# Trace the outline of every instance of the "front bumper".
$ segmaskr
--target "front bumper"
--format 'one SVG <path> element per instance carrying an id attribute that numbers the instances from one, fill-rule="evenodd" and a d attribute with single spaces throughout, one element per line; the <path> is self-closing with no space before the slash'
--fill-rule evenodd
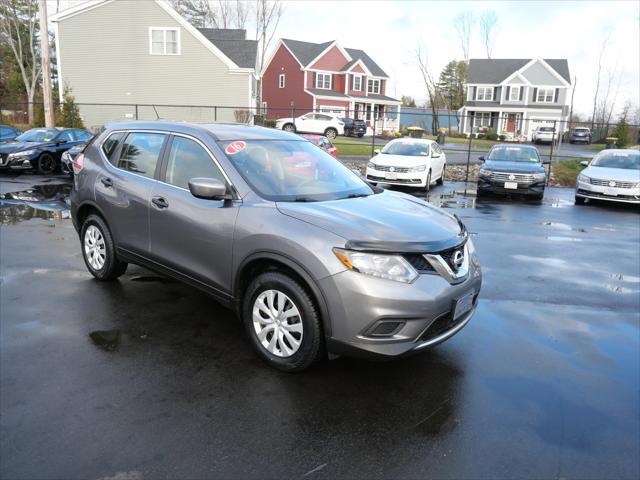
<path id="1" fill-rule="evenodd" d="M 320 284 L 327 301 L 331 323 L 331 337 L 327 339 L 327 348 L 331 353 L 379 359 L 395 357 L 417 352 L 448 339 L 459 331 L 469 322 L 475 310 L 482 281 L 481 271 L 474 253 L 467 278 L 461 283 L 453 285 L 437 274 L 422 274 L 412 285 L 368 276 L 349 270 L 323 279 Z M 372 330 L 380 321 L 401 322 L 402 326 L 390 336 L 376 337 L 371 334 Z M 473 294 L 473 308 L 456 319 L 452 319 L 454 302 L 468 294 Z"/>
<path id="2" fill-rule="evenodd" d="M 33 162 L 37 157 L 32 158 L 32 156 L 25 156 L 23 157 L 18 157 L 10 158 L 12 157 L 7 157 L 0 162 L 0 170 L 25 170 L 34 168 Z"/>
<path id="3" fill-rule="evenodd" d="M 366 177 L 367 181 L 375 183 L 383 183 L 391 185 L 400 185 L 420 187 L 426 187 L 428 171 L 400 173 L 375 170 L 367 167 L 366 172 Z"/>
<path id="4" fill-rule="evenodd" d="M 575 194 L 577 197 L 626 203 L 640 204 L 640 188 L 629 188 L 609 187 L 578 181 Z"/>
<path id="5" fill-rule="evenodd" d="M 532 195 L 539 196 L 544 193 L 545 185 L 545 180 L 537 181 L 533 183 L 517 183 L 517 189 L 513 189 L 505 188 L 505 182 L 501 181 L 493 181 L 487 178 L 479 177 L 477 187 L 478 191 L 503 194 L 509 194 Z"/>

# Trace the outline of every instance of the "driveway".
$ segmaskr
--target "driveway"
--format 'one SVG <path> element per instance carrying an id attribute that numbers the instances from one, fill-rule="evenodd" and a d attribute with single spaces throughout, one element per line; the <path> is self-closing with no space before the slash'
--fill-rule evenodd
<path id="1" fill-rule="evenodd" d="M 479 203 L 463 183 L 434 188 L 428 200 L 460 216 L 471 231 L 483 265 L 485 280 L 477 314 L 461 333 L 431 351 L 397 361 L 378 364 L 339 357 L 302 374 L 283 374 L 268 367 L 253 354 L 241 327 L 230 312 L 199 291 L 135 266 L 115 284 L 94 281 L 83 266 L 78 239 L 64 208 L 69 181 L 26 176 L 0 179 L 0 222 L 0 477 L 15 479 L 52 478 L 133 479 L 194 478 L 640 478 L 640 227 L 637 210 L 609 205 L 573 206 L 571 190 L 549 188 L 542 206 L 517 200 L 491 199 Z"/>

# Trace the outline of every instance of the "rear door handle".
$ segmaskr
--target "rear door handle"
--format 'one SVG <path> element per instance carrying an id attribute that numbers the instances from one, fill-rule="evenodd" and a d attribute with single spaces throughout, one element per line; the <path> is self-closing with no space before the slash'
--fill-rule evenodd
<path id="1" fill-rule="evenodd" d="M 104 177 L 100 180 L 103 185 L 108 188 L 113 186 L 113 181 L 109 178 Z"/>
<path id="2" fill-rule="evenodd" d="M 166 199 L 162 197 L 158 196 L 156 196 L 152 198 L 152 203 L 157 207 L 161 209 L 167 208 L 169 205 Z"/>

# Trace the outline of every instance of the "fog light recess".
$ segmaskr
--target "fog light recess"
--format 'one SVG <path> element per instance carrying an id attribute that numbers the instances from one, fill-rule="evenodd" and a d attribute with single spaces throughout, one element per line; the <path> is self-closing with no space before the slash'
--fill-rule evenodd
<path id="1" fill-rule="evenodd" d="M 396 334 L 403 328 L 407 321 L 401 320 L 381 320 L 375 323 L 367 332 L 365 336 L 374 337 L 390 337 Z"/>

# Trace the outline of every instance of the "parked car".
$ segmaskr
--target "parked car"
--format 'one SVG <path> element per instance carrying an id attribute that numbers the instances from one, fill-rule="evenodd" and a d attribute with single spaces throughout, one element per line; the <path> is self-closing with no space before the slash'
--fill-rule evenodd
<path id="1" fill-rule="evenodd" d="M 296 118 L 281 118 L 276 121 L 276 128 L 291 132 L 308 133 L 312 133 L 324 135 L 330 139 L 334 139 L 338 135 L 344 135 L 344 123 L 338 117 L 325 113 L 317 113 L 311 112 Z"/>
<path id="2" fill-rule="evenodd" d="M 8 142 L 13 140 L 22 133 L 22 131 L 8 125 L 0 125 L 0 143 Z"/>
<path id="3" fill-rule="evenodd" d="M 580 142 L 583 143 L 590 144 L 592 140 L 592 135 L 590 129 L 587 127 L 576 127 L 571 130 L 569 137 L 569 141 L 571 144 Z"/>
<path id="4" fill-rule="evenodd" d="M 86 146 L 86 142 L 81 144 L 77 145 L 66 151 L 62 153 L 61 160 L 61 171 L 73 178 L 73 163 L 80 153 L 81 154 Z"/>
<path id="5" fill-rule="evenodd" d="M 434 179 L 438 185 L 442 185 L 446 168 L 446 155 L 435 141 L 431 140 L 407 138 L 399 138 L 386 144 L 382 150 L 375 150 L 376 155 L 367 162 L 366 179 L 373 184 L 382 183 L 393 185 L 401 185 L 418 187 L 428 192 Z"/>
<path id="6" fill-rule="evenodd" d="M 484 163 L 479 172 L 477 187 L 477 195 L 482 196 L 488 193 L 524 194 L 541 200 L 544 195 L 546 176 L 543 164 L 548 162 L 541 159 L 536 147 L 525 145 L 500 144 L 493 146 L 486 157 L 482 156 L 478 159 Z"/>
<path id="7" fill-rule="evenodd" d="M 350 136 L 356 136 L 361 138 L 365 135 L 367 130 L 367 126 L 365 121 L 360 119 L 344 118 L 339 118 L 344 124 L 344 135 L 349 137 Z"/>
<path id="8" fill-rule="evenodd" d="M 589 163 L 586 161 L 580 162 L 587 167 L 578 175 L 575 196 L 575 204 L 580 205 L 585 203 L 590 199 L 594 199 L 628 203 L 640 204 L 640 151 L 627 149 L 608 149 L 600 152 Z"/>
<path id="9" fill-rule="evenodd" d="M 301 134 L 300 136 L 308 140 L 316 145 L 331 155 L 335 158 L 339 157 L 338 156 L 338 150 L 331 142 L 327 137 L 319 135 L 309 134 Z"/>
<path id="10" fill-rule="evenodd" d="M 537 144 L 542 142 L 549 143 L 553 142 L 557 140 L 555 129 L 554 127 L 547 127 L 541 126 L 543 127 L 537 127 L 532 134 L 532 143 Z"/>
<path id="11" fill-rule="evenodd" d="M 76 145 L 87 142 L 93 136 L 90 132 L 80 129 L 68 129 L 34 128 L 18 136 L 11 142 L 0 144 L 0 169 L 9 169 L 16 170 L 35 169 L 41 174 L 49 174 L 54 172 L 60 165 L 62 153 Z"/>
<path id="12" fill-rule="evenodd" d="M 291 133 L 254 126 L 222 124 L 200 125 L 183 123 L 137 122 L 111 125 L 90 142 L 74 164 L 74 188 L 71 194 L 72 220 L 78 232 L 86 268 L 98 280 L 114 280 L 125 272 L 128 262 L 145 266 L 200 288 L 237 312 L 256 351 L 272 366 L 288 371 L 307 369 L 326 352 L 388 358 L 419 351 L 443 341 L 460 331 L 473 316 L 481 286 L 481 271 L 472 240 L 459 219 L 413 196 L 373 187 L 312 144 Z M 314 168 L 289 169 L 291 159 L 308 161 Z"/>

